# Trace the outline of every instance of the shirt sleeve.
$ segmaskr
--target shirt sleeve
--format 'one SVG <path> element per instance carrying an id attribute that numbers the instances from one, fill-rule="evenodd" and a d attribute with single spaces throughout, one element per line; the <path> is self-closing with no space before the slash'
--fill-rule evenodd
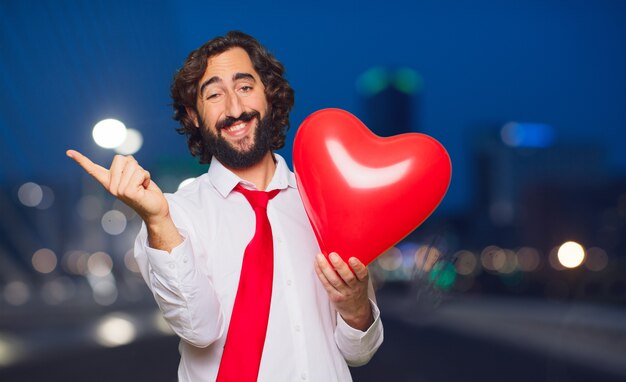
<path id="1" fill-rule="evenodd" d="M 171 253 L 149 247 L 146 227 L 144 223 L 135 241 L 134 252 L 141 274 L 152 293 L 165 319 L 176 334 L 185 341 L 194 346 L 203 348 L 208 346 L 223 335 L 225 324 L 220 302 L 210 279 L 207 275 L 200 272 L 196 264 L 198 258 L 195 252 L 188 231 L 177 226 L 179 232 L 183 238 L 183 242 L 173 249 Z"/>
<path id="2" fill-rule="evenodd" d="M 349 366 L 361 366 L 367 364 L 379 348 L 383 341 L 384 333 L 382 322 L 380 318 L 380 312 L 375 301 L 372 288 L 370 282 L 370 303 L 372 310 L 374 321 L 366 331 L 362 331 L 351 327 L 345 322 L 339 313 L 336 313 L 337 317 L 337 325 L 335 331 L 335 340 L 339 349 Z"/>

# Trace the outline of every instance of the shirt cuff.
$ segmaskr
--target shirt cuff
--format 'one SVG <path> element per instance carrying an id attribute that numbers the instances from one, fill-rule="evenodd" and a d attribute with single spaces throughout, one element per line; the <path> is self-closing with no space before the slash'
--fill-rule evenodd
<path id="1" fill-rule="evenodd" d="M 349 366 L 361 366 L 367 363 L 372 357 L 383 342 L 383 328 L 380 316 L 380 312 L 375 303 L 370 298 L 370 304 L 374 318 L 374 322 L 365 332 L 351 327 L 345 322 L 339 313 L 337 313 L 337 326 L 335 332 L 335 340 L 340 351 Z"/>
<path id="2" fill-rule="evenodd" d="M 337 312 L 337 329 L 346 337 L 351 340 L 362 340 L 367 337 L 371 337 L 376 330 L 376 328 L 380 323 L 380 313 L 379 309 L 375 303 L 370 299 L 369 299 L 374 321 L 366 331 L 362 331 L 358 329 L 354 328 L 347 324 L 340 314 Z"/>
<path id="3" fill-rule="evenodd" d="M 182 276 L 187 275 L 195 268 L 194 259 L 190 246 L 190 241 L 188 237 L 188 233 L 182 229 L 178 229 L 179 234 L 183 237 L 183 241 L 169 252 L 163 250 L 152 248 L 148 245 L 147 236 L 144 240 L 144 246 L 147 258 L 151 268 L 154 273 L 168 277 L 172 280 Z"/>

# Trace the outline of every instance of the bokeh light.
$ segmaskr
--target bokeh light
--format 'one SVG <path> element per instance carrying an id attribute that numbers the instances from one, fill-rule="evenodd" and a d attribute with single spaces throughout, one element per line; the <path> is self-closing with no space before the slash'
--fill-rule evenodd
<path id="1" fill-rule="evenodd" d="M 446 261 L 439 261 L 434 265 L 432 269 L 429 273 L 429 280 L 437 287 L 446 290 L 450 289 L 454 284 L 456 279 L 456 275 L 455 268 L 452 264 Z"/>
<path id="2" fill-rule="evenodd" d="M 77 257 L 76 264 L 77 274 L 82 275 L 87 275 L 88 273 L 88 262 L 90 255 L 90 254 L 85 251 L 81 251 L 80 256 Z"/>
<path id="3" fill-rule="evenodd" d="M 118 296 L 118 290 L 115 284 L 115 280 L 111 274 L 104 277 L 99 277 L 89 276 L 88 279 L 93 291 L 92 296 L 95 302 L 100 305 L 104 306 L 108 306 L 112 304 L 117 300 Z"/>
<path id="4" fill-rule="evenodd" d="M 124 257 L 124 263 L 127 269 L 134 273 L 138 273 L 140 272 L 139 267 L 135 259 L 134 255 L 134 251 L 135 250 L 131 249 L 126 252 L 126 253 Z"/>
<path id="5" fill-rule="evenodd" d="M 372 96 L 377 94 L 384 90 L 389 86 L 390 80 L 390 75 L 387 69 L 383 67 L 372 67 L 360 75 L 356 83 L 357 89 L 363 96 Z"/>
<path id="6" fill-rule="evenodd" d="M 516 252 L 518 268 L 522 271 L 527 272 L 532 272 L 538 269 L 540 264 L 540 259 L 539 252 L 535 248 L 529 247 L 521 247 Z"/>
<path id="7" fill-rule="evenodd" d="M 548 262 L 553 269 L 558 270 L 562 270 L 566 269 L 561 263 L 558 258 L 558 252 L 560 247 L 556 245 L 550 252 L 548 256 Z"/>
<path id="8" fill-rule="evenodd" d="M 414 70 L 407 67 L 403 67 L 396 70 L 393 77 L 393 85 L 397 90 L 406 94 L 413 94 L 421 92 L 423 85 L 423 80 L 421 76 Z"/>
<path id="9" fill-rule="evenodd" d="M 420 272 L 430 272 L 433 267 L 442 256 L 441 251 L 437 247 L 428 245 L 422 245 L 415 253 L 415 261 L 416 269 Z"/>
<path id="10" fill-rule="evenodd" d="M 575 268 L 582 264 L 585 258 L 585 251 L 583 247 L 579 244 L 573 241 L 569 241 L 564 243 L 559 247 L 557 255 L 559 261 L 564 267 L 569 268 Z"/>
<path id="11" fill-rule="evenodd" d="M 134 323 L 125 315 L 117 313 L 109 315 L 100 320 L 96 326 L 95 335 L 96 341 L 101 345 L 107 347 L 114 347 L 124 345 L 130 343 L 136 338 L 137 330 Z"/>
<path id="12" fill-rule="evenodd" d="M 86 265 L 89 255 L 86 251 L 76 250 L 70 250 L 65 253 L 62 258 L 62 265 L 65 271 L 71 274 L 78 275 L 84 275 L 86 271 Z"/>
<path id="13" fill-rule="evenodd" d="M 483 268 L 493 272 L 498 272 L 505 267 L 507 259 L 506 252 L 501 248 L 497 246 L 492 245 L 484 248 L 480 255 L 481 263 Z"/>
<path id="14" fill-rule="evenodd" d="M 7 334 L 0 332 L 0 367 L 6 367 L 15 363 L 22 357 L 23 347 L 17 338 L 12 337 Z"/>
<path id="15" fill-rule="evenodd" d="M 18 190 L 18 198 L 20 202 L 24 205 L 28 207 L 35 207 L 39 205 L 42 201 L 43 197 L 43 191 L 40 185 L 33 182 L 27 182 L 20 186 Z"/>
<path id="16" fill-rule="evenodd" d="M 392 247 L 383 253 L 377 260 L 380 267 L 384 270 L 390 272 L 397 270 L 401 266 L 403 261 L 401 251 L 396 247 Z"/>
<path id="17" fill-rule="evenodd" d="M 98 277 L 102 277 L 106 276 L 110 274 L 112 270 L 113 264 L 112 258 L 106 253 L 101 251 L 92 254 L 88 259 L 87 266 L 89 273 L 93 275 Z"/>
<path id="18" fill-rule="evenodd" d="M 134 154 L 140 150 L 143 144 L 143 137 L 141 133 L 137 130 L 128 128 L 130 129 L 126 129 L 126 136 L 123 142 L 119 146 L 115 147 L 116 153 L 123 155 L 130 155 Z"/>
<path id="19" fill-rule="evenodd" d="M 92 296 L 95 302 L 100 305 L 107 306 L 112 304 L 118 299 L 118 290 L 116 284 L 115 278 L 112 272 L 113 266 L 113 261 L 110 255 L 104 252 L 100 251 L 90 255 L 87 261 L 87 272 L 86 277 L 92 289 Z"/>
<path id="20" fill-rule="evenodd" d="M 55 253 L 51 249 L 43 248 L 36 251 L 33 255 L 31 260 L 33 265 L 34 269 L 41 273 L 45 274 L 50 273 L 55 270 L 58 261 Z"/>
<path id="21" fill-rule="evenodd" d="M 462 250 L 457 252 L 454 256 L 456 259 L 455 265 L 456 271 L 459 275 L 469 276 L 477 273 L 478 267 L 478 261 L 477 257 L 472 251 Z"/>
<path id="22" fill-rule="evenodd" d="M 125 141 L 127 133 L 127 128 L 122 122 L 115 119 L 106 119 L 97 123 L 92 130 L 92 135 L 95 143 L 101 147 L 109 149 L 118 147 Z"/>
<path id="23" fill-rule="evenodd" d="M 503 274 L 510 274 L 516 271 L 518 266 L 516 253 L 509 249 L 503 249 L 504 255 L 504 264 L 497 270 Z"/>
<path id="24" fill-rule="evenodd" d="M 110 210 L 105 213 L 102 217 L 101 222 L 102 227 L 104 231 L 111 235 L 117 235 L 121 234 L 125 230 L 127 223 L 127 219 L 125 215 L 121 212 L 117 210 Z"/>
<path id="25" fill-rule="evenodd" d="M 9 304 L 14 306 L 18 306 L 27 303 L 30 297 L 30 289 L 26 283 L 18 280 L 15 280 L 8 283 L 5 287 L 3 291 L 4 300 Z"/>
<path id="26" fill-rule="evenodd" d="M 507 122 L 502 128 L 500 133 L 502 141 L 508 146 L 517 147 L 528 147 L 543 148 L 551 146 L 554 142 L 555 138 L 555 132 L 551 125 L 536 123 Z"/>
<path id="27" fill-rule="evenodd" d="M 587 250 L 587 256 L 585 260 L 585 267 L 594 272 L 599 272 L 605 269 L 608 265 L 609 259 L 608 255 L 604 249 L 597 247 L 592 247 Z"/>
<path id="28" fill-rule="evenodd" d="M 49 208 L 53 205 L 55 200 L 55 196 L 54 192 L 50 187 L 41 185 L 43 186 L 40 186 L 42 191 L 42 197 L 40 201 L 35 207 L 42 210 L 45 210 Z"/>

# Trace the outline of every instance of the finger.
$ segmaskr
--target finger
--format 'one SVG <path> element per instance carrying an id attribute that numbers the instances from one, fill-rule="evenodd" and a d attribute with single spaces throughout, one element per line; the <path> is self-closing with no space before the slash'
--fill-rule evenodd
<path id="1" fill-rule="evenodd" d="M 343 280 L 347 285 L 353 285 L 357 281 L 356 277 L 350 268 L 337 253 L 333 252 L 329 256 L 330 261 L 334 268 L 338 274 Z"/>
<path id="2" fill-rule="evenodd" d="M 327 293 L 330 300 L 334 304 L 340 302 L 345 298 L 343 294 L 334 287 L 328 280 L 316 261 L 314 267 L 318 277 L 323 286 Z"/>
<path id="3" fill-rule="evenodd" d="M 145 182 L 144 185 L 147 183 L 147 187 L 146 189 L 150 191 L 155 191 L 161 193 L 163 192 L 161 190 L 156 183 L 152 180 L 150 172 L 146 171 L 148 178 Z"/>
<path id="4" fill-rule="evenodd" d="M 362 281 L 367 279 L 369 274 L 368 269 L 362 262 L 355 257 L 351 257 L 349 260 L 349 264 L 352 269 L 354 272 L 354 274 L 359 281 Z"/>
<path id="5" fill-rule="evenodd" d="M 345 286 L 344 282 L 335 271 L 334 269 L 322 254 L 317 254 L 317 263 L 321 271 L 330 284 L 337 290 L 342 290 Z"/>
<path id="6" fill-rule="evenodd" d="M 318 278 L 327 292 L 330 293 L 336 291 L 334 287 L 329 283 L 326 277 L 322 271 L 317 261 L 315 261 L 314 266 L 315 271 L 318 277 Z"/>
<path id="7" fill-rule="evenodd" d="M 144 171 L 144 180 L 142 184 L 142 186 L 146 189 L 148 189 L 150 185 L 151 181 L 151 175 L 149 171 L 145 170 L 142 170 Z"/>
<path id="8" fill-rule="evenodd" d="M 128 161 L 122 172 L 119 185 L 117 190 L 119 195 L 127 195 L 130 191 L 131 195 L 135 189 L 139 186 L 143 184 L 143 169 L 135 162 Z"/>
<path id="9" fill-rule="evenodd" d="M 149 172 L 140 167 L 139 168 L 136 172 L 136 178 L 132 184 L 136 184 L 140 185 L 143 189 L 151 189 L 150 187 L 151 183 L 153 184 L 151 181 Z M 158 189 L 158 187 L 154 186 Z M 136 189 L 139 190 L 139 188 Z"/>
<path id="10" fill-rule="evenodd" d="M 82 154 L 77 151 L 73 150 L 67 150 L 66 155 L 72 159 L 85 170 L 88 174 L 92 176 L 107 189 L 110 181 L 110 172 L 105 168 L 92 162 L 91 160 Z"/>
<path id="11" fill-rule="evenodd" d="M 145 192 L 145 188 L 143 185 L 146 171 L 140 168 L 132 171 L 132 178 L 129 180 L 127 188 L 125 190 L 121 190 L 120 193 L 130 200 L 135 200 L 141 196 L 140 192 Z"/>
<path id="12" fill-rule="evenodd" d="M 115 196 L 119 195 L 118 194 L 119 187 L 124 169 L 128 162 L 128 158 L 124 156 L 120 155 L 115 155 L 112 162 L 110 169 L 110 174 L 111 172 L 110 178 L 109 191 Z"/>

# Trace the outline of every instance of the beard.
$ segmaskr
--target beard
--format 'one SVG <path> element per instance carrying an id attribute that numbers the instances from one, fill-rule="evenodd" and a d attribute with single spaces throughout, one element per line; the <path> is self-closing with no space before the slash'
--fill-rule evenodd
<path id="1" fill-rule="evenodd" d="M 199 118 L 200 131 L 202 135 L 203 139 L 204 148 L 221 163 L 228 168 L 239 169 L 247 168 L 259 163 L 271 148 L 272 139 L 270 125 L 270 113 L 268 112 L 265 117 L 261 119 L 259 112 L 244 112 L 237 118 L 228 117 L 216 123 L 215 132 L 207 127 L 203 119 Z M 222 130 L 226 127 L 230 126 L 238 121 L 248 122 L 255 118 L 258 122 L 252 138 L 245 137 L 234 143 L 227 141 L 222 135 Z"/>

